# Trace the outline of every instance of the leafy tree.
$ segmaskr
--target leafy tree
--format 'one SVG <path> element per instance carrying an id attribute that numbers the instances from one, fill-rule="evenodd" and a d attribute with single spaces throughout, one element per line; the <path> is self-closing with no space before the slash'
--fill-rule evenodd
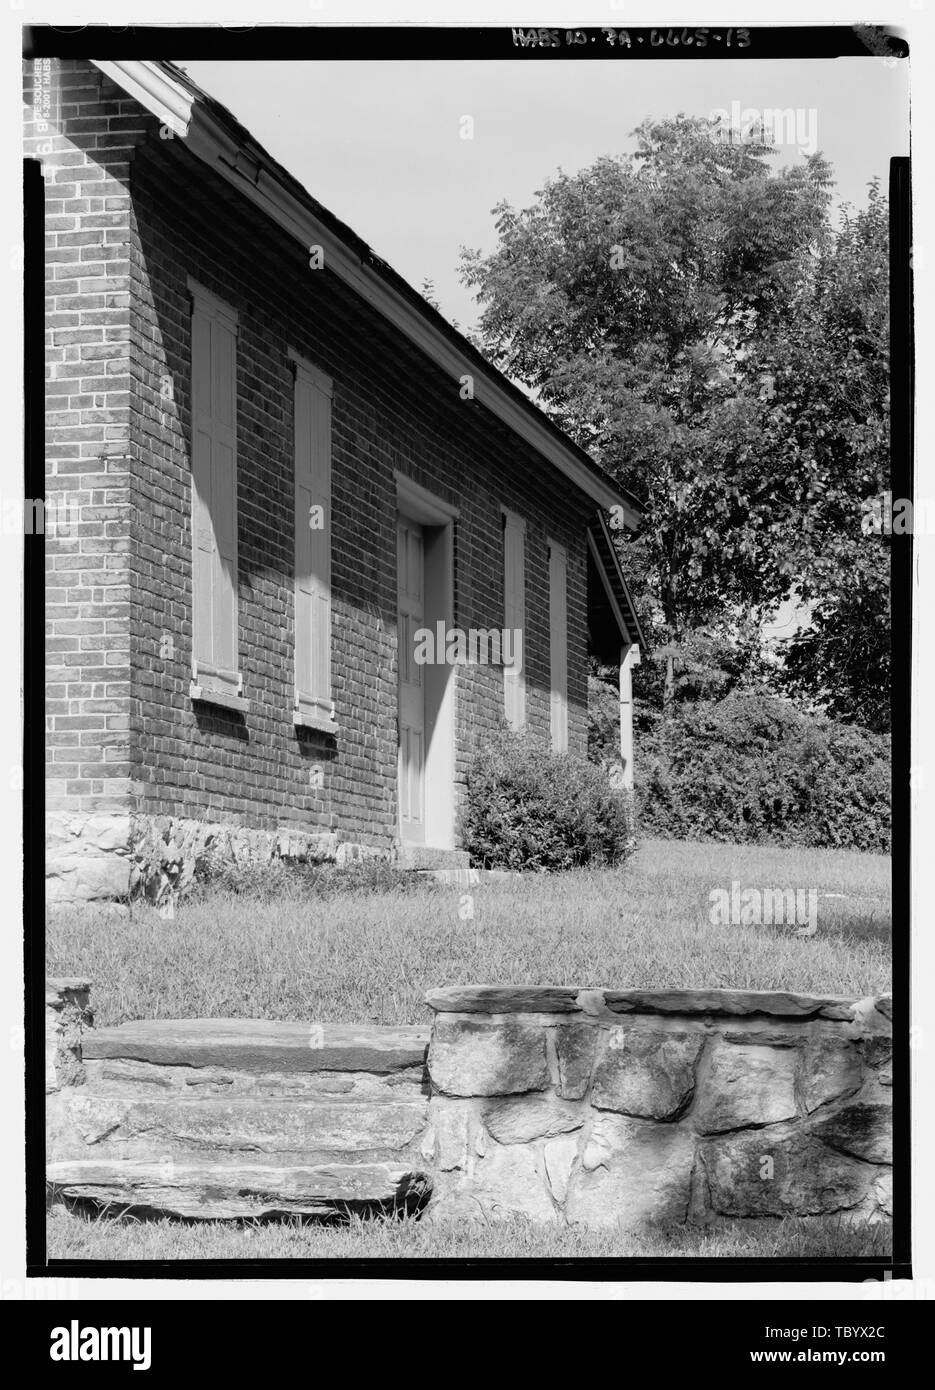
<path id="1" fill-rule="evenodd" d="M 781 339 L 765 342 L 761 354 L 772 370 L 772 392 L 765 427 L 773 457 L 789 461 L 804 485 L 802 530 L 793 540 L 797 593 L 811 609 L 810 622 L 796 633 L 786 653 L 784 686 L 790 693 L 813 702 L 835 717 L 880 731 L 889 728 L 890 647 L 889 536 L 862 529 L 863 504 L 886 491 L 889 464 L 888 209 L 877 183 L 872 183 L 864 210 L 843 209 L 840 230 L 822 254 L 813 287 Z"/>
<path id="2" fill-rule="evenodd" d="M 647 521 L 639 538 L 620 542 L 655 644 L 666 655 L 663 700 L 704 692 L 713 672 L 726 671 L 726 689 L 757 667 L 757 645 L 747 638 L 793 587 L 814 605 L 816 629 L 845 617 L 829 575 L 848 547 L 839 530 L 845 519 L 851 541 L 854 504 L 878 474 L 879 421 L 876 412 L 862 444 L 855 421 L 869 390 L 876 411 L 878 382 L 863 378 L 862 350 L 877 351 L 881 321 L 876 297 L 867 322 L 856 315 L 869 274 L 861 252 L 879 253 L 877 222 L 847 222 L 836 239 L 829 224 L 831 169 L 818 153 L 792 169 L 772 170 L 768 144 L 717 142 L 710 122 L 680 116 L 639 126 L 634 153 L 547 181 L 531 207 L 519 212 L 504 202 L 495 209 L 499 244 L 491 255 L 462 250 L 462 276 L 482 304 L 477 342 L 495 364 L 531 389 L 539 403 L 644 505 Z M 824 394 L 829 420 L 820 420 L 822 381 L 854 329 L 855 336 L 839 391 Z M 810 351 L 807 427 L 797 428 L 797 381 Z M 800 642 L 789 666 L 802 682 L 811 657 Z M 847 469 L 856 456 L 863 470 L 856 479 Z M 830 638 L 823 651 L 832 660 L 836 649 Z"/>

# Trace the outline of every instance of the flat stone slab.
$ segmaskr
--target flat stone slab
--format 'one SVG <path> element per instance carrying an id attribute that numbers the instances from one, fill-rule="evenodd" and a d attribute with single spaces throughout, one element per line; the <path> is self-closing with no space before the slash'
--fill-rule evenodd
<path id="1" fill-rule="evenodd" d="M 718 989 L 618 990 L 564 986 L 497 986 L 469 984 L 432 989 L 425 995 L 426 1003 L 437 1013 L 578 1013 L 600 1014 L 605 1009 L 612 1014 L 702 1015 L 735 1017 L 818 1018 L 840 1021 L 854 1021 L 859 1000 L 837 996 L 812 996 L 783 991 L 762 991 Z"/>
<path id="2" fill-rule="evenodd" d="M 844 1021 L 852 1020 L 857 999 L 834 996 L 811 996 L 779 991 L 757 991 L 718 989 L 705 990 L 678 989 L 654 991 L 637 990 L 621 991 L 604 990 L 605 1004 L 614 1013 L 649 1013 L 728 1016 L 760 1015 L 774 1017 L 821 1018 Z"/>
<path id="3" fill-rule="evenodd" d="M 193 1067 L 216 1066 L 253 1071 L 293 1071 L 297 1072 L 350 1071 L 389 1072 L 423 1063 L 429 1039 L 429 1028 L 415 1025 L 394 1028 L 238 1019 L 135 1020 L 115 1027 L 87 1030 L 82 1039 L 82 1056 L 92 1059 L 129 1058 L 153 1063 Z"/>
<path id="4" fill-rule="evenodd" d="M 549 986 L 512 986 L 466 985 L 443 987 L 431 990 L 425 995 L 426 1003 L 437 1013 L 507 1013 L 524 1012 L 547 1013 L 570 1013 L 580 1011 L 581 1006 L 578 1001 L 579 988 L 574 986 L 565 987 Z"/>
<path id="5" fill-rule="evenodd" d="M 100 1095 L 80 1086 L 67 1096 L 67 1118 L 86 1145 L 129 1145 L 136 1149 L 155 1149 L 159 1158 L 167 1147 L 218 1153 L 310 1153 L 329 1149 L 343 1153 L 403 1150 L 418 1138 L 426 1125 L 428 1099 L 413 1101 L 340 1102 L 212 1096 L 138 1098 Z"/>
<path id="6" fill-rule="evenodd" d="M 339 1071 L 249 1070 L 220 1066 L 168 1066 L 130 1058 L 85 1058 L 83 1068 L 88 1089 L 102 1095 L 147 1097 L 158 1096 L 211 1096 L 325 1099 L 418 1099 L 428 1094 L 424 1062 L 390 1071 Z"/>
<path id="7" fill-rule="evenodd" d="M 48 1164 L 47 1180 L 72 1196 L 160 1210 L 180 1216 L 219 1219 L 266 1216 L 286 1212 L 312 1215 L 333 1214 L 352 1204 L 405 1205 L 428 1195 L 430 1182 L 426 1175 L 393 1163 L 304 1165 L 277 1167 L 262 1164 L 214 1163 L 190 1159 L 155 1162 L 73 1160 Z"/>

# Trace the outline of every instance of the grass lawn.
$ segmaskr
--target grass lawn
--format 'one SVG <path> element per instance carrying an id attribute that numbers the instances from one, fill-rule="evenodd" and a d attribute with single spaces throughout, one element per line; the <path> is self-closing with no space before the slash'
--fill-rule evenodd
<path id="1" fill-rule="evenodd" d="M 479 885 L 470 892 L 429 882 L 371 889 L 332 878 L 323 893 L 285 893 L 268 900 L 216 892 L 179 908 L 175 920 L 164 920 L 150 907 L 134 906 L 126 917 L 89 909 L 58 910 L 50 919 L 47 937 L 49 974 L 90 976 L 96 1022 L 101 1026 L 135 1018 L 214 1016 L 391 1024 L 429 1021 L 422 997 L 428 988 L 449 983 L 570 984 L 623 988 L 722 987 L 865 995 L 890 989 L 890 859 L 848 851 L 791 849 L 649 840 L 620 869 L 537 875 Z M 812 938 L 797 937 L 793 926 L 713 926 L 709 919 L 711 889 L 729 889 L 734 880 L 744 888 L 816 888 L 819 894 L 818 931 Z"/>
<path id="2" fill-rule="evenodd" d="M 887 1225 L 862 1225 L 831 1216 L 810 1224 L 791 1218 L 751 1223 L 732 1223 L 717 1231 L 679 1227 L 659 1228 L 656 1232 L 626 1237 L 610 1232 L 543 1228 L 518 1217 L 488 1225 L 455 1226 L 433 1225 L 425 1221 L 352 1218 L 347 1225 L 321 1225 L 292 1218 L 264 1223 L 180 1222 L 166 1218 L 145 1221 L 63 1210 L 47 1222 L 49 1259 L 222 1260 L 248 1259 L 485 1258 L 773 1258 L 804 1259 L 889 1257 L 892 1233 Z"/>

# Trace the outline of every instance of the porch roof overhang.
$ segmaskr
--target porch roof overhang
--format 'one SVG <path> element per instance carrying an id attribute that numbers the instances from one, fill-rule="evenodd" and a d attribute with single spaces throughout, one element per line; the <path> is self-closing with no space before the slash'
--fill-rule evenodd
<path id="1" fill-rule="evenodd" d="M 598 655 L 605 654 L 608 659 L 615 657 L 619 648 L 637 645 L 645 651 L 647 646 L 632 597 L 623 572 L 611 532 L 602 513 L 597 513 L 588 530 L 588 625 L 591 642 Z"/>
<path id="2" fill-rule="evenodd" d="M 326 266 L 405 337 L 456 380 L 467 374 L 474 379 L 474 398 L 603 509 L 619 508 L 625 528 L 637 530 L 642 514 L 638 503 L 504 376 L 357 235 L 319 203 L 259 145 L 234 116 L 171 63 L 145 60 L 94 61 L 96 67 L 147 109 L 195 155 L 306 249 L 322 246 Z"/>

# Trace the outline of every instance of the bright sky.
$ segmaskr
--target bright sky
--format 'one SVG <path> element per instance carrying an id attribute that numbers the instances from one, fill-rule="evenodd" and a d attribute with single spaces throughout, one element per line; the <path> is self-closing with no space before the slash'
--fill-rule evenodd
<path id="1" fill-rule="evenodd" d="M 633 146 L 629 134 L 645 116 L 708 115 L 715 109 L 798 109 L 805 144 L 814 138 L 835 169 L 837 199 L 862 204 L 868 180 L 877 175 L 886 183 L 890 156 L 908 153 L 908 64 L 875 58 L 804 61 L 600 62 L 188 62 L 179 60 L 198 84 L 229 108 L 251 132 L 319 201 L 347 223 L 417 289 L 430 278 L 443 312 L 465 328 L 474 325 L 477 306 L 457 277 L 460 246 L 494 248 L 492 206 L 503 198 L 521 208 L 559 167 L 572 174 L 602 155 L 620 154 Z M 796 163 L 805 157 L 796 145 L 780 147 L 775 165 Z M 461 139 L 463 116 L 473 117 L 473 139 Z"/>

